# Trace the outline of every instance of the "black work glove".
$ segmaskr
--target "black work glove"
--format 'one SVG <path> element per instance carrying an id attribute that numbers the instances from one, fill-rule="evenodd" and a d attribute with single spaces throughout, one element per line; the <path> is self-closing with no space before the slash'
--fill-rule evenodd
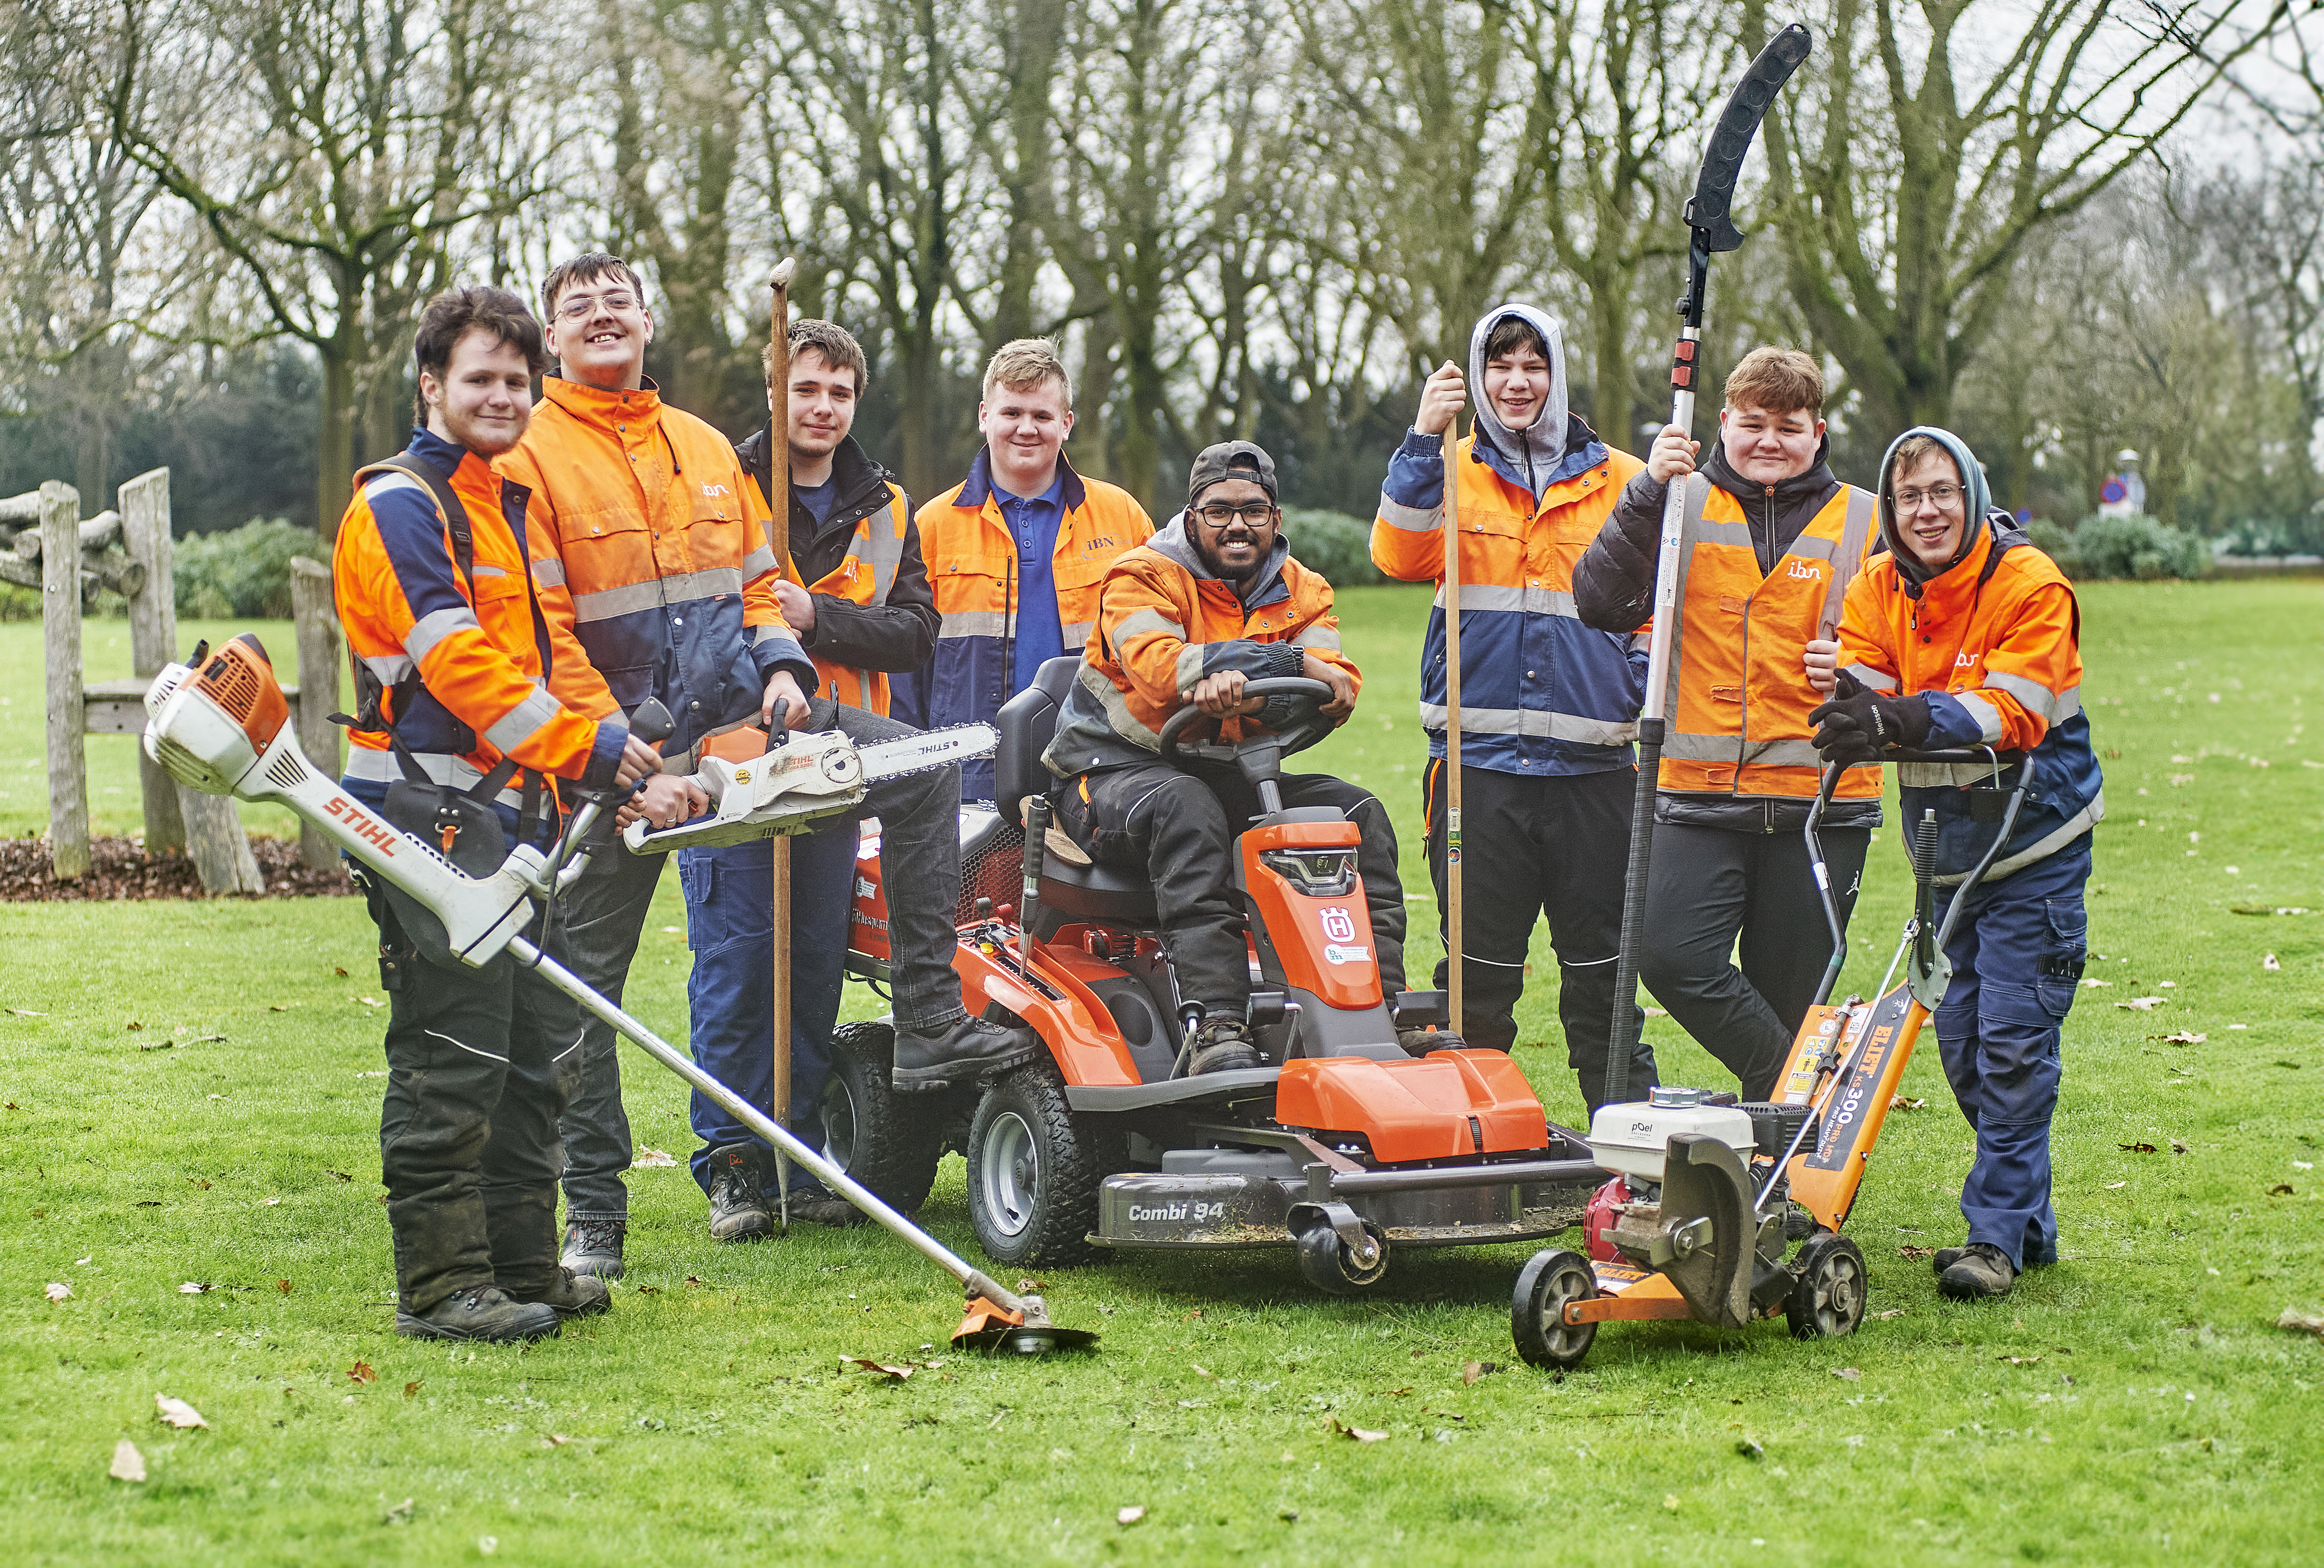
<path id="1" fill-rule="evenodd" d="M 1880 752 L 1891 748 L 1919 749 L 1927 739 L 1932 719 L 1924 696 L 1891 697 L 1869 690 L 1845 669 L 1838 672 L 1833 698 L 1810 712 L 1809 722 L 1818 725 L 1812 742 L 1827 761 L 1848 765 L 1877 761 Z"/>

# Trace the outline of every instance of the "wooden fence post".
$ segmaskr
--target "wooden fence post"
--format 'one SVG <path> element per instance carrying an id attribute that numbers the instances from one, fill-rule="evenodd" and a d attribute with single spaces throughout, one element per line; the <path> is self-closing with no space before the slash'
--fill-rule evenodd
<path id="1" fill-rule="evenodd" d="M 329 721 L 338 696 L 339 639 L 335 613 L 331 567 L 308 558 L 293 557 L 290 563 L 299 674 L 298 741 L 310 765 L 327 779 L 338 779 L 342 769 L 340 727 Z M 301 854 L 306 865 L 325 871 L 337 864 L 338 852 L 333 842 L 313 825 L 301 823 Z"/>
<path id="2" fill-rule="evenodd" d="M 88 807 L 83 736 L 84 723 L 78 495 L 74 487 L 51 480 L 41 485 L 47 766 L 52 875 L 59 881 L 78 880 L 90 866 Z"/>
<path id="3" fill-rule="evenodd" d="M 174 604 L 173 546 L 168 468 L 147 472 L 122 484 L 117 491 L 117 507 L 122 518 L 124 548 L 130 561 L 144 569 L 141 590 L 128 599 L 134 674 L 140 681 L 149 681 L 179 655 Z M 147 854 L 184 850 L 188 836 L 175 782 L 163 768 L 144 754 L 142 734 L 137 745 Z"/>

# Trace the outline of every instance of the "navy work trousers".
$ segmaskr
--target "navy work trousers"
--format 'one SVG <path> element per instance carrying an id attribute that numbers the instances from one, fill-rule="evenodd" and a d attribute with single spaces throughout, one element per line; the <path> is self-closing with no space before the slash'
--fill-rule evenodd
<path id="1" fill-rule="evenodd" d="M 2060 1093 L 2061 1027 L 2076 995 L 2088 946 L 2084 890 L 2092 864 L 2088 835 L 2070 846 L 1974 891 L 1947 948 L 1953 976 L 1934 1019 L 1944 1068 L 1960 1107 L 1977 1136 L 1976 1154 L 1960 1202 L 1970 1241 L 1993 1244 L 2022 1269 L 2056 1261 L 2058 1228 L 2052 1204 L 2051 1124 Z"/>

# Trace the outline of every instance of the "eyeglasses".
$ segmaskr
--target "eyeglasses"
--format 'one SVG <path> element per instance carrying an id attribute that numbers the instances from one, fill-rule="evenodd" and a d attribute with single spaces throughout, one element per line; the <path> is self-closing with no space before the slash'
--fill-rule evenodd
<path id="1" fill-rule="evenodd" d="M 1963 493 L 1961 487 L 1951 484 L 1940 484 L 1923 489 L 1913 488 L 1895 491 L 1893 499 L 1898 510 L 1904 512 L 1917 512 L 1924 499 L 1932 503 L 1941 510 L 1950 510 L 1960 501 Z"/>
<path id="2" fill-rule="evenodd" d="M 623 291 L 614 291 L 597 297 L 586 296 L 569 297 L 558 306 L 556 315 L 562 321 L 579 321 L 594 312 L 601 304 L 606 309 L 616 314 L 626 313 L 638 304 L 636 295 Z"/>
<path id="3" fill-rule="evenodd" d="M 1268 526 L 1273 519 L 1276 510 L 1272 503 L 1251 504 L 1238 508 L 1223 505 L 1210 505 L 1197 509 L 1194 513 L 1209 527 L 1215 530 L 1222 530 L 1239 519 L 1250 529 L 1257 530 Z"/>

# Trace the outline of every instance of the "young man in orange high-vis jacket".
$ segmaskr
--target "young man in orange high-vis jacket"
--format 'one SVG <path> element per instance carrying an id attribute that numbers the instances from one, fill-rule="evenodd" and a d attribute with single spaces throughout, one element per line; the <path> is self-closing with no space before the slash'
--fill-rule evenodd
<path id="1" fill-rule="evenodd" d="M 515 444 L 530 420 L 531 377 L 546 364 L 540 329 L 514 294 L 472 286 L 441 293 L 423 309 L 415 340 L 420 422 L 406 452 L 362 471 L 334 542 L 334 593 L 364 701 L 344 774 L 346 791 L 398 826 L 433 836 L 438 786 L 487 799 L 509 841 L 552 842 L 559 822 L 548 775 L 600 790 L 629 787 L 659 766 L 599 696 L 578 713 L 542 688 L 566 665 L 565 689 L 588 693 L 595 679 L 576 645 L 555 637 L 540 613 L 526 553 L 527 491 L 495 475 L 489 460 Z M 560 1266 L 557 1241 L 558 1123 L 579 1070 L 580 1011 L 571 1000 L 503 955 L 478 971 L 441 948 L 441 927 L 408 896 L 357 871 L 379 934 L 382 984 L 390 999 L 381 1147 L 397 1272 L 397 1333 L 413 1338 L 505 1341 L 557 1333 L 560 1318 L 608 1309 L 607 1287 Z M 555 923 L 527 934 L 552 957 L 567 956 Z"/>
<path id="2" fill-rule="evenodd" d="M 1478 397 L 1475 426 L 1458 448 L 1464 816 L 1464 1014 L 1452 1024 L 1471 1047 L 1510 1047 L 1532 930 L 1545 913 L 1560 968 L 1559 1010 L 1570 1060 L 1585 1099 L 1594 1107 L 1604 1085 L 1636 769 L 1632 749 L 1646 657 L 1645 640 L 1592 629 L 1576 615 L 1572 569 L 1639 463 L 1607 447 L 1567 405 L 1567 376 L 1559 324 L 1530 306 L 1508 303 L 1488 313 L 1472 330 L 1468 376 L 1448 362 L 1425 383 L 1412 432 L 1391 457 L 1370 541 L 1373 561 L 1391 578 L 1439 585 L 1423 651 L 1420 715 L 1431 757 L 1422 788 L 1441 922 L 1446 908 L 1443 434 L 1472 392 Z M 1652 1050 L 1639 1041 L 1629 1077 L 1638 1093 L 1655 1082 Z"/>
<path id="3" fill-rule="evenodd" d="M 1235 836 L 1259 810 L 1255 790 L 1235 768 L 1188 761 L 1176 768 L 1157 759 L 1161 727 L 1189 702 L 1220 721 L 1221 739 L 1239 739 L 1246 724 L 1276 728 L 1292 717 L 1286 698 L 1244 698 L 1250 679 L 1305 676 L 1332 687 L 1323 713 L 1339 722 L 1353 711 L 1361 675 L 1342 650 L 1331 585 L 1294 560 L 1281 533 L 1275 464 L 1255 443 L 1236 440 L 1205 448 L 1193 464 L 1187 508 L 1146 544 L 1127 553 L 1105 576 L 1096 624 L 1043 762 L 1063 780 L 1059 824 L 1091 856 L 1150 875 L 1181 997 L 1204 1009 L 1189 1071 L 1196 1075 L 1257 1066 L 1260 1060 L 1245 1022 L 1250 987 L 1242 908 L 1231 879 Z M 1386 809 L 1367 790 L 1326 775 L 1283 775 L 1282 805 L 1336 809 L 1360 827 L 1359 858 L 1383 992 L 1403 991 L 1402 942 L 1406 921 L 1394 832 Z"/>
<path id="4" fill-rule="evenodd" d="M 767 505 L 726 439 L 704 421 L 663 404 L 642 368 L 654 327 L 637 273 L 618 257 L 591 252 L 555 268 L 541 287 L 549 346 L 563 374 L 543 378 L 543 408 L 500 471 L 530 488 L 538 520 L 530 540 L 547 613 L 576 636 L 617 705 L 659 698 L 676 721 L 664 768 L 620 815 L 668 826 L 706 808 L 706 797 L 685 779 L 701 743 L 762 724 L 803 727 L 820 673 L 783 618 L 775 587 L 780 562 L 766 534 Z M 938 1082 L 1023 1060 L 1038 1047 L 1028 1030 L 1004 1029 L 966 1014 L 950 961 L 957 872 L 957 770 L 945 769 L 873 785 L 869 802 L 890 832 L 928 841 L 935 872 L 890 909 L 897 933 L 897 1067 Z M 591 1020 L 580 1086 L 566 1118 L 567 1261 L 612 1277 L 621 1271 L 632 1145 L 612 1030 Z M 602 994 L 618 1001 L 664 857 L 600 853 L 562 902 L 576 972 Z M 715 1224 L 739 1237 L 771 1230 L 761 1194 L 775 1187 L 773 1161 L 748 1145 L 730 1145 L 706 1171 Z M 869 714 L 822 708 L 813 715 L 856 738 Z"/>
<path id="5" fill-rule="evenodd" d="M 1837 481 L 1828 466 L 1821 369 L 1808 354 L 1763 346 L 1745 356 L 1726 382 L 1718 439 L 1698 475 L 1695 444 L 1674 428 L 1663 432 L 1574 571 L 1575 604 L 1585 622 L 1611 632 L 1628 631 L 1649 622 L 1667 484 L 1687 484 L 1679 596 L 1640 972 L 1643 982 L 1683 1028 L 1736 1075 L 1747 1100 L 1770 1097 L 1831 953 L 1831 942 L 1801 832 L 1821 778 L 1807 712 L 1831 691 L 1842 598 L 1877 541 L 1874 495 Z M 1881 779 L 1877 767 L 1847 770 L 1822 820 L 1821 835 L 1843 922 L 1851 915 L 1871 832 L 1880 823 Z"/>
<path id="6" fill-rule="evenodd" d="M 1952 976 L 1933 1017 L 1946 1075 L 1977 1141 L 1960 1204 L 1968 1226 L 1965 1246 L 1938 1250 L 1933 1260 L 1942 1294 L 1962 1299 L 2006 1296 L 2021 1270 L 2058 1259 L 2058 1223 L 2052 1206 L 2050 1133 L 2061 1074 L 2061 1033 L 2085 968 L 2092 829 L 2104 814 L 2101 775 L 2082 704 L 2078 602 L 2062 572 L 1989 503 L 1982 466 L 1951 432 L 1923 426 L 1898 438 L 1882 461 L 1880 521 L 1886 550 L 1862 571 L 1845 596 L 1837 690 L 1814 714 L 1816 746 L 1833 761 L 1871 761 L 1887 749 L 1936 750 L 1979 746 L 2022 752 L 2031 774 L 2027 800 L 1947 945 Z M 1906 853 L 1926 812 L 1936 816 L 1937 920 L 2000 829 L 1972 812 L 1969 786 L 1987 781 L 1988 768 L 1904 762 L 1897 769 Z"/>
<path id="7" fill-rule="evenodd" d="M 1046 659 L 1081 653 L 1095 619 L 1098 586 L 1114 562 L 1155 532 L 1139 503 L 1118 486 L 1077 474 L 1062 452 L 1074 424 L 1072 382 L 1050 342 L 1023 338 L 1001 346 L 986 366 L 977 419 L 986 442 L 962 484 L 922 507 L 917 518 L 941 623 L 934 654 L 925 669 L 895 679 L 895 717 L 924 729 L 993 719 L 1002 704 L 1031 683 Z M 964 798 L 987 798 L 993 790 L 992 763 L 981 760 L 962 769 Z"/>

